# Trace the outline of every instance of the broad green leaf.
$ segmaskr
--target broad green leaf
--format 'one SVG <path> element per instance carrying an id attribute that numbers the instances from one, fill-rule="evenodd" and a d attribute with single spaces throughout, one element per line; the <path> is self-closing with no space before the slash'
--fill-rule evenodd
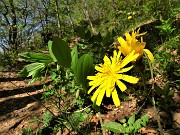
<path id="1" fill-rule="evenodd" d="M 54 55 L 52 51 L 52 43 L 54 42 L 50 41 L 48 43 L 48 48 L 50 55 L 54 62 L 58 61 L 57 60 Z"/>
<path id="2" fill-rule="evenodd" d="M 76 65 L 76 64 L 78 60 L 78 51 L 77 46 L 74 46 L 73 50 L 71 52 L 72 61 L 71 64 L 71 68 L 74 72 Z"/>
<path id="3" fill-rule="evenodd" d="M 21 77 L 27 77 L 29 73 L 28 72 L 26 68 L 23 68 L 19 73 L 18 75 Z"/>
<path id="4" fill-rule="evenodd" d="M 133 125 L 135 121 L 135 115 L 133 114 L 128 120 L 128 124 L 131 125 Z"/>
<path id="5" fill-rule="evenodd" d="M 84 54 L 84 55 L 80 57 L 80 58 L 77 62 L 74 72 L 76 79 L 78 85 L 82 84 L 83 88 L 86 89 L 87 89 L 88 83 L 87 76 L 92 75 L 92 74 L 94 70 L 93 59 L 91 55 L 89 54 Z"/>
<path id="6" fill-rule="evenodd" d="M 45 68 L 43 67 L 40 68 L 36 70 L 33 70 L 32 73 L 32 78 L 37 78 L 41 77 L 41 71 Z"/>
<path id="7" fill-rule="evenodd" d="M 36 70 L 42 69 L 46 66 L 45 65 L 44 63 L 33 63 L 31 64 L 30 64 L 26 66 L 25 67 L 27 71 L 28 73 L 29 71 L 29 75 L 27 76 L 29 76 L 33 75 L 30 73 Z"/>
<path id="8" fill-rule="evenodd" d="M 20 70 L 22 71 L 18 74 L 21 76 L 28 77 L 32 75 L 35 75 L 36 73 L 36 71 L 40 71 L 44 69 L 45 68 L 45 64 L 43 63 L 34 63 L 27 65 L 22 69 L 24 70 Z"/>
<path id="9" fill-rule="evenodd" d="M 18 54 L 22 59 L 24 59 L 29 62 L 39 62 L 43 63 L 48 64 L 51 62 L 52 62 L 52 58 L 48 55 L 41 53 L 34 53 L 25 52 Z"/>
<path id="10" fill-rule="evenodd" d="M 109 123 L 102 124 L 101 127 L 105 129 L 107 129 L 115 133 L 124 133 L 125 129 L 122 125 L 116 122 L 107 122 Z"/>
<path id="11" fill-rule="evenodd" d="M 29 59 L 29 52 L 22 52 L 24 53 L 19 53 L 18 56 L 21 57 L 21 58 L 26 60 Z"/>
<path id="12" fill-rule="evenodd" d="M 66 42 L 61 39 L 62 38 L 57 37 L 56 36 L 53 40 L 51 48 L 53 54 L 57 60 L 58 64 L 64 67 L 69 68 L 71 65 L 71 52 L 69 47 Z M 52 54 L 51 55 L 52 57 Z"/>
<path id="13" fill-rule="evenodd" d="M 32 78 L 28 83 L 28 85 L 31 85 L 32 84 L 40 78 Z"/>

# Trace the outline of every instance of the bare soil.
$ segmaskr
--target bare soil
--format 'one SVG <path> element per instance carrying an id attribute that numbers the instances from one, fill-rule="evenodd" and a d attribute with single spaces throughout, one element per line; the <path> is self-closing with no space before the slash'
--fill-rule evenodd
<path id="1" fill-rule="evenodd" d="M 43 85 L 42 83 L 38 81 L 32 85 L 28 85 L 28 83 L 29 79 L 23 79 L 18 77 L 17 74 L 19 72 L 0 72 L 0 134 L 3 135 L 7 135 L 11 134 L 16 135 L 20 135 L 21 133 L 22 128 L 27 127 L 32 127 L 36 128 L 39 126 L 35 123 L 29 123 L 29 120 L 33 118 L 33 117 L 42 113 L 46 110 L 45 109 L 40 102 L 36 101 L 38 100 L 41 101 L 41 97 L 43 90 Z M 44 105 L 48 107 L 47 103 Z"/>

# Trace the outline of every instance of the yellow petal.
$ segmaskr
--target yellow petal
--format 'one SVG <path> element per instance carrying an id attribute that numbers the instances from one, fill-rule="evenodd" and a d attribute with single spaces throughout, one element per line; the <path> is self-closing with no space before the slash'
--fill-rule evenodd
<path id="1" fill-rule="evenodd" d="M 87 79 L 90 80 L 94 80 L 98 77 L 94 76 L 87 76 Z"/>
<path id="2" fill-rule="evenodd" d="M 101 77 L 96 76 L 97 78 L 89 82 L 89 86 L 93 86 L 93 85 L 97 86 L 101 84 L 101 82 L 102 82 L 106 79 Z"/>
<path id="3" fill-rule="evenodd" d="M 139 79 L 135 77 L 127 75 L 122 75 L 122 80 L 127 81 L 127 82 L 135 84 L 136 83 L 140 80 Z"/>
<path id="4" fill-rule="evenodd" d="M 152 53 L 147 49 L 143 49 L 143 50 L 147 55 L 151 62 L 154 62 L 155 60 Z"/>
<path id="5" fill-rule="evenodd" d="M 127 47 L 127 43 L 121 36 L 120 38 L 119 36 L 118 41 L 123 48 L 126 48 Z"/>
<path id="6" fill-rule="evenodd" d="M 111 65 L 111 62 L 109 58 L 105 55 L 103 60 L 105 61 L 103 62 L 109 65 Z"/>
<path id="7" fill-rule="evenodd" d="M 92 101 L 94 102 L 98 95 L 102 89 L 98 88 L 94 93 L 92 97 L 91 98 Z"/>
<path id="8" fill-rule="evenodd" d="M 108 88 L 106 90 L 106 97 L 110 97 L 111 95 L 111 90 L 112 89 Z"/>
<path id="9" fill-rule="evenodd" d="M 102 89 L 99 94 L 96 101 L 96 105 L 100 106 L 105 93 L 105 89 Z"/>
<path id="10" fill-rule="evenodd" d="M 125 84 L 118 80 L 117 79 L 116 83 L 120 89 L 121 91 L 125 91 L 127 88 Z"/>
<path id="11" fill-rule="evenodd" d="M 125 33 L 126 41 L 128 41 L 128 43 L 131 43 L 132 39 L 131 35 L 129 33 Z"/>
<path id="12" fill-rule="evenodd" d="M 95 66 L 95 69 L 98 71 L 103 72 L 103 68 L 98 66 Z"/>
<path id="13" fill-rule="evenodd" d="M 120 102 L 116 89 L 112 92 L 112 98 L 114 103 L 116 107 L 120 106 Z"/>
<path id="14" fill-rule="evenodd" d="M 136 59 L 139 55 L 140 54 L 135 54 L 134 56 L 134 52 L 136 51 L 133 51 L 125 57 L 122 62 L 120 68 L 122 68 L 128 64 L 130 62 Z"/>
<path id="15" fill-rule="evenodd" d="M 105 80 L 105 87 L 110 88 L 112 88 L 114 85 L 114 78 L 110 76 Z"/>
<path id="16" fill-rule="evenodd" d="M 97 87 L 98 86 L 93 86 L 88 90 L 88 94 L 92 92 L 93 89 Z"/>
<path id="17" fill-rule="evenodd" d="M 128 71 L 132 69 L 134 67 L 132 66 L 129 67 L 120 69 L 121 70 L 117 73 L 123 73 Z"/>
<path id="18" fill-rule="evenodd" d="M 130 50 L 128 46 L 124 48 L 121 46 L 118 47 L 118 48 L 122 53 L 124 56 L 127 56 L 129 51 Z"/>

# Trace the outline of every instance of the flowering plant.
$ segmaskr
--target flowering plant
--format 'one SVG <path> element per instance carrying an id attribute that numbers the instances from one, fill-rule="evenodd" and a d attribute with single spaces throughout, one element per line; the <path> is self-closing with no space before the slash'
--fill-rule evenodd
<path id="1" fill-rule="evenodd" d="M 153 62 L 154 60 L 154 58 L 152 54 L 148 49 L 144 49 L 146 44 L 147 43 L 143 41 L 143 37 L 142 36 L 146 34 L 146 32 L 140 34 L 139 31 L 141 29 L 139 29 L 136 31 L 134 31 L 134 28 L 131 35 L 129 33 L 125 33 L 126 40 L 125 40 L 121 37 L 118 38 L 118 42 L 120 43 L 120 46 L 118 46 L 119 50 L 123 53 L 124 56 L 126 56 L 132 52 L 134 49 L 135 53 L 135 54 L 139 54 L 139 58 L 138 56 L 137 59 L 135 60 L 138 60 L 141 56 L 142 58 L 143 53 L 145 52 L 150 60 Z M 136 37 L 138 37 L 141 36 L 141 40 L 142 41 L 138 41 Z"/>
<path id="2" fill-rule="evenodd" d="M 125 91 L 127 88 L 125 84 L 121 81 L 120 80 L 126 81 L 133 84 L 137 83 L 139 79 L 135 77 L 122 74 L 133 68 L 133 66 L 127 67 L 125 68 L 126 65 L 132 61 L 134 61 L 139 55 L 140 54 L 135 54 L 135 51 L 133 51 L 129 54 L 123 59 L 122 59 L 120 50 L 119 52 L 114 51 L 113 53 L 113 57 L 110 57 L 110 59 L 106 56 L 104 56 L 104 64 L 100 64 L 97 66 L 95 66 L 95 69 L 99 72 L 94 76 L 88 76 L 87 79 L 92 80 L 88 83 L 91 87 L 88 92 L 88 94 L 92 92 L 96 87 L 98 87 L 95 91 L 91 99 L 93 102 L 96 101 L 96 105 L 100 106 L 103 98 L 106 92 L 106 97 L 110 97 L 112 94 L 112 98 L 114 103 L 116 107 L 120 105 L 120 101 L 118 96 L 116 87 L 114 86 L 118 86 L 119 87 L 121 91 Z"/>

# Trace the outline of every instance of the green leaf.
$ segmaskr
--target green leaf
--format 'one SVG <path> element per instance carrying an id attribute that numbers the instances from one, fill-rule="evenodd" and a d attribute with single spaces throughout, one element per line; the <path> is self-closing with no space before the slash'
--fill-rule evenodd
<path id="1" fill-rule="evenodd" d="M 81 59 L 78 59 L 74 72 L 76 79 L 78 85 L 82 84 L 82 85 L 84 89 L 87 89 L 88 85 L 88 83 L 87 76 L 92 75 L 94 70 L 93 59 L 91 55 L 89 54 L 84 54 L 84 55 L 79 58 Z"/>
<path id="2" fill-rule="evenodd" d="M 135 127 L 133 126 L 135 125 L 131 125 L 126 129 L 129 129 L 125 131 L 128 133 L 132 133 Z"/>
<path id="3" fill-rule="evenodd" d="M 104 38 L 103 37 L 102 44 L 104 46 L 111 45 L 112 44 L 114 40 L 110 32 L 108 32 Z"/>
<path id="4" fill-rule="evenodd" d="M 71 64 L 71 68 L 74 72 L 76 65 L 76 64 L 78 60 L 78 51 L 77 46 L 74 46 L 73 50 L 71 52 L 72 61 Z"/>
<path id="5" fill-rule="evenodd" d="M 51 72 L 51 79 L 54 80 L 57 76 L 56 72 Z"/>
<path id="6" fill-rule="evenodd" d="M 86 34 L 85 32 L 85 37 L 83 38 L 88 39 L 91 37 L 91 33 L 90 30 L 87 30 Z"/>
<path id="7" fill-rule="evenodd" d="M 126 123 L 126 119 L 125 118 L 119 121 L 122 123 Z"/>
<path id="8" fill-rule="evenodd" d="M 57 60 L 54 55 L 52 51 L 52 43 L 54 42 L 50 41 L 48 43 L 48 48 L 50 55 L 54 62 L 58 61 Z"/>
<path id="9" fill-rule="evenodd" d="M 35 72 L 33 71 L 40 70 L 41 70 L 45 68 L 45 64 L 43 63 L 33 63 L 31 64 L 30 64 L 26 66 L 25 67 L 27 71 L 28 72 L 29 72 L 28 76 L 30 76 L 34 74 Z"/>
<path id="10" fill-rule="evenodd" d="M 148 115 L 146 114 L 142 116 L 141 119 L 141 123 L 143 126 L 147 126 L 146 125 L 148 121 Z"/>
<path id="11" fill-rule="evenodd" d="M 173 91 L 170 91 L 167 96 L 169 97 L 173 97 L 174 93 Z"/>
<path id="12" fill-rule="evenodd" d="M 138 131 L 141 127 L 141 120 L 139 119 L 137 120 L 136 120 L 133 126 L 135 128 L 134 133 Z"/>
<path id="13" fill-rule="evenodd" d="M 43 63 L 33 63 L 28 65 L 27 65 L 22 69 L 24 70 L 20 70 L 22 71 L 18 74 L 21 76 L 28 77 L 32 75 L 34 78 L 34 76 L 37 77 L 37 73 L 35 72 L 39 71 L 38 72 L 43 70 L 45 68 L 45 64 Z"/>
<path id="14" fill-rule="evenodd" d="M 24 52 L 19 54 L 18 55 L 23 59 L 24 59 L 29 62 L 39 62 L 43 63 L 48 64 L 51 62 L 52 62 L 52 58 L 49 56 L 45 54 L 41 53 L 34 53 Z"/>
<path id="15" fill-rule="evenodd" d="M 169 82 L 167 82 L 164 87 L 163 90 L 165 94 L 168 94 L 169 90 Z"/>
<path id="16" fill-rule="evenodd" d="M 84 39 L 85 37 L 85 29 L 83 27 L 79 26 L 77 26 L 76 29 L 75 29 L 78 36 Z"/>
<path id="17" fill-rule="evenodd" d="M 28 121 L 31 123 L 33 123 L 38 121 L 38 118 L 36 117 L 33 118 Z"/>
<path id="18" fill-rule="evenodd" d="M 43 123 L 45 127 L 47 127 L 52 119 L 53 118 L 53 114 L 48 111 L 47 110 L 43 116 Z"/>
<path id="19" fill-rule="evenodd" d="M 101 127 L 105 129 L 107 129 L 115 133 L 124 133 L 125 129 L 122 125 L 116 122 L 107 122 L 109 123 L 102 124 Z"/>
<path id="20" fill-rule="evenodd" d="M 86 113 L 79 112 L 75 112 L 70 116 L 70 120 L 69 118 L 70 122 L 74 125 L 73 126 L 77 127 L 78 126 L 82 123 L 88 118 L 88 114 Z"/>
<path id="21" fill-rule="evenodd" d="M 35 81 L 39 79 L 40 78 L 32 78 L 28 83 L 28 85 L 30 85 L 34 83 Z"/>
<path id="22" fill-rule="evenodd" d="M 164 95 L 166 93 L 156 84 L 154 84 L 154 88 L 156 93 L 160 96 Z"/>
<path id="23" fill-rule="evenodd" d="M 133 125 L 135 121 L 135 114 L 133 114 L 128 120 L 128 124 L 131 125 Z"/>
<path id="24" fill-rule="evenodd" d="M 18 76 L 23 77 L 27 77 L 29 73 L 28 72 L 26 68 L 24 67 L 18 74 Z"/>
<path id="25" fill-rule="evenodd" d="M 71 52 L 69 47 L 66 42 L 61 39 L 62 38 L 56 37 L 53 39 L 52 46 L 52 48 L 51 49 L 53 54 L 57 60 L 58 64 L 64 67 L 69 68 L 71 65 Z"/>

